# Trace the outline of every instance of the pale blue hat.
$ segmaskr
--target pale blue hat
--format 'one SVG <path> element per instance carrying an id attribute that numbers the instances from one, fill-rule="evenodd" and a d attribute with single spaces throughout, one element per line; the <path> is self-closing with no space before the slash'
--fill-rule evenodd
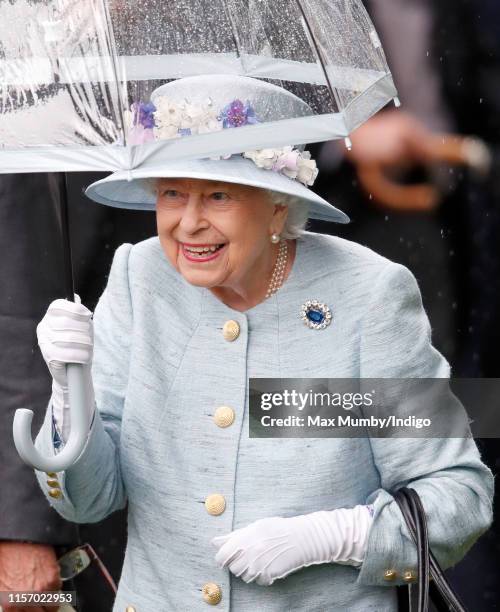
<path id="1" fill-rule="evenodd" d="M 119 171 L 89 186 L 86 191 L 87 196 L 98 203 L 127 209 L 154 210 L 156 199 L 151 178 L 192 178 L 247 185 L 296 197 L 308 207 L 310 218 L 348 224 L 349 217 L 309 189 L 303 182 L 311 183 L 317 172 L 314 162 L 302 151 L 302 147 L 273 149 L 265 147 L 261 150 L 246 151 L 245 146 L 245 135 L 255 122 L 270 122 L 290 117 L 302 117 L 313 113 L 311 108 L 298 97 L 280 87 L 249 77 L 226 75 L 205 75 L 179 79 L 162 86 L 153 92 L 150 106 L 146 106 L 142 116 L 143 124 L 138 126 L 140 137 L 160 140 L 164 138 L 181 138 L 184 132 L 200 134 L 218 131 L 222 138 L 232 137 L 239 152 L 228 158 L 216 159 L 161 160 L 161 155 L 150 155 L 138 166 L 130 170 Z"/>

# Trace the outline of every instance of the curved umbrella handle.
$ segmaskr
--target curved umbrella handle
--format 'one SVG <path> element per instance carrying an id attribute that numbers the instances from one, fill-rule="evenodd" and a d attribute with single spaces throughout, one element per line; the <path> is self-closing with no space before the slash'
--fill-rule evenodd
<path id="1" fill-rule="evenodd" d="M 23 408 L 16 410 L 13 423 L 13 433 L 15 446 L 20 456 L 25 463 L 38 470 L 49 472 L 56 472 L 63 471 L 73 465 L 81 453 L 85 445 L 88 433 L 88 420 L 86 408 L 87 404 L 87 393 L 81 364 L 71 364 L 66 365 L 67 371 L 70 409 L 71 427 L 70 435 L 63 449 L 55 456 L 45 457 L 39 453 L 32 442 L 31 425 L 34 411 Z"/>

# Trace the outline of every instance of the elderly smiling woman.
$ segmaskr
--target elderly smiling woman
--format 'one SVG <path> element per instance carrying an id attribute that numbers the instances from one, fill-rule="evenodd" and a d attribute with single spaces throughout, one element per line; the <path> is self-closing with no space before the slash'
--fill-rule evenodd
<path id="1" fill-rule="evenodd" d="M 36 474 L 48 500 L 61 515 L 75 522 L 96 522 L 128 503 L 128 545 L 114 610 L 142 612 L 204 610 L 209 604 L 237 612 L 306 610 L 310 612 L 397 610 L 395 586 L 415 578 L 417 553 L 392 492 L 407 485 L 418 491 L 428 514 L 430 546 L 445 568 L 458 562 L 491 522 L 492 478 L 471 438 L 426 439 L 314 438 L 249 438 L 248 378 L 448 378 L 450 366 L 431 345 L 430 330 L 415 280 L 408 270 L 352 242 L 303 230 L 308 216 L 346 223 L 347 217 L 304 186 L 315 178 L 314 164 L 305 153 L 290 148 L 255 152 L 230 158 L 175 162 L 131 178 L 117 173 L 89 187 L 88 194 L 99 203 L 156 209 L 158 236 L 133 246 L 125 243 L 116 251 L 107 286 L 93 316 L 83 305 L 56 300 L 38 327 L 39 344 L 54 379 L 52 400 L 36 444 L 41 451 L 55 453 L 67 438 L 69 421 L 64 363 L 83 362 L 92 399 L 88 410 L 89 436 L 77 463 L 58 475 L 58 488 L 42 472 Z M 231 79 L 231 98 L 252 101 L 252 112 L 259 115 L 259 88 L 256 97 L 244 89 L 252 79 Z M 161 94 L 184 97 L 182 80 L 166 85 Z M 272 85 L 275 98 L 300 105 L 301 101 Z"/>

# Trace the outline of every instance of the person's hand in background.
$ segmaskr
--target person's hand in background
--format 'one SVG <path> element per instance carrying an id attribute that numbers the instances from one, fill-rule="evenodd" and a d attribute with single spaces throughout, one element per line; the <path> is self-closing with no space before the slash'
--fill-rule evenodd
<path id="1" fill-rule="evenodd" d="M 357 167 L 361 167 L 374 164 L 386 166 L 412 166 L 426 161 L 430 153 L 429 145 L 434 142 L 434 136 L 421 122 L 410 114 L 400 110 L 389 110 L 374 116 L 351 134 L 352 148 L 347 154 L 347 158 Z"/>
<path id="2" fill-rule="evenodd" d="M 345 156 L 355 167 L 361 186 L 375 204 L 387 209 L 402 211 L 432 211 L 439 203 L 442 197 L 439 191 L 432 183 L 404 184 L 399 183 L 400 176 L 419 168 L 424 168 L 435 162 L 443 143 L 438 135 L 434 135 L 418 120 L 409 114 L 398 110 L 390 110 L 374 116 L 351 135 L 352 148 Z"/>
<path id="3" fill-rule="evenodd" d="M 22 591 L 26 592 L 57 591 L 62 587 L 58 563 L 54 548 L 48 545 L 20 542 L 2 541 L 0 545 L 0 591 Z M 44 612 L 49 611 L 53 612 L 60 606 L 32 607 L 15 607 L 3 604 L 2 608 L 3 612 Z"/>
<path id="4" fill-rule="evenodd" d="M 428 212 L 434 210 L 443 199 L 443 193 L 450 192 L 449 173 L 445 173 L 446 181 L 443 186 L 438 173 L 439 167 L 465 166 L 474 171 L 478 178 L 487 176 L 491 167 L 491 152 L 485 143 L 477 138 L 465 137 L 456 134 L 434 133 L 415 117 L 408 113 L 395 109 L 379 113 L 353 132 L 351 136 L 352 149 L 346 152 L 346 157 L 354 166 L 361 186 L 375 204 L 387 209 L 414 212 Z M 413 171 L 424 169 L 423 182 L 400 183 L 400 179 L 411 177 Z"/>

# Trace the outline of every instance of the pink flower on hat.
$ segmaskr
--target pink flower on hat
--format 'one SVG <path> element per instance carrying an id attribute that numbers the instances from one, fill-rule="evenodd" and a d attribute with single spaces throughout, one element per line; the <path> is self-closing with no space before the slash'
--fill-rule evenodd
<path id="1" fill-rule="evenodd" d="M 273 165 L 272 170 L 282 173 L 290 178 L 294 179 L 297 177 L 298 169 L 298 163 L 300 152 L 289 147 L 285 147 L 282 152 Z"/>

